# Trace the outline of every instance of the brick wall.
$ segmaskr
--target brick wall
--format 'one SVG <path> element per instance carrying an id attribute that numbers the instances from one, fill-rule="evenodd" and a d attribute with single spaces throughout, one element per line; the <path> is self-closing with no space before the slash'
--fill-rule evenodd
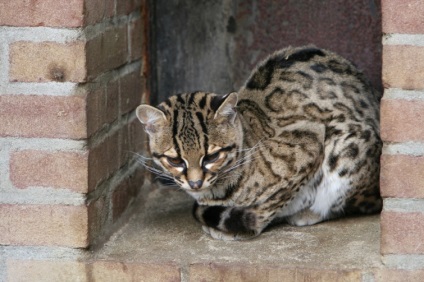
<path id="1" fill-rule="evenodd" d="M 385 89 L 381 107 L 381 134 L 384 141 L 383 154 L 381 158 L 381 191 L 384 198 L 384 208 L 381 218 L 381 252 L 383 256 L 383 262 L 391 271 L 389 277 L 404 277 L 405 269 L 409 270 L 410 275 L 417 272 L 417 277 L 424 277 L 417 269 L 424 269 L 424 118 L 424 17 L 424 2 L 420 0 L 387 0 L 382 2 L 383 28 L 383 82 Z"/>
<path id="2" fill-rule="evenodd" d="M 143 131 L 136 120 L 134 109 L 141 101 L 144 88 L 142 54 L 142 0 L 55 0 L 33 1 L 0 1 L 0 254 L 0 278 L 4 270 L 7 259 L 23 256 L 27 258 L 49 256 L 79 256 L 81 250 L 106 237 L 137 194 L 143 182 L 143 176 L 135 161 L 135 153 L 143 149 Z"/>

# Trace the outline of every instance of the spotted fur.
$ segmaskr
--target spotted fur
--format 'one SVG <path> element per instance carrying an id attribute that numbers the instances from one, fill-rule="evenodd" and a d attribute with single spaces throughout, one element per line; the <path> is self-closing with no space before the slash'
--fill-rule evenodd
<path id="1" fill-rule="evenodd" d="M 382 204 L 379 192 L 379 159 L 382 144 L 379 135 L 379 98 L 362 74 L 347 60 L 329 51 L 308 46 L 297 48 L 287 48 L 275 53 L 258 65 L 244 86 L 238 92 L 222 96 L 212 93 L 198 92 L 181 94 L 171 97 L 156 108 L 146 105 L 138 106 L 137 115 L 150 137 L 150 147 L 154 162 L 162 169 L 150 168 L 162 177 L 172 180 L 197 200 L 192 213 L 203 226 L 203 230 L 215 238 L 229 240 L 247 239 L 258 235 L 273 221 L 284 220 L 293 225 L 310 225 L 347 214 L 379 212 Z"/>

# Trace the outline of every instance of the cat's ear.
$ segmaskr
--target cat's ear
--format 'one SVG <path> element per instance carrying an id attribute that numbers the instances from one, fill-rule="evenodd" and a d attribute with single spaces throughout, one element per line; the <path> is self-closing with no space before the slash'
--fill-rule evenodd
<path id="1" fill-rule="evenodd" d="M 164 112 L 159 109 L 149 105 L 141 104 L 143 105 L 138 106 L 136 110 L 136 115 L 140 121 L 145 127 L 145 131 L 150 135 L 157 132 L 161 127 L 165 125 L 166 121 L 167 120 L 165 115 Z"/>
<path id="2" fill-rule="evenodd" d="M 238 93 L 234 92 L 224 96 L 221 104 L 217 110 L 216 111 L 214 117 L 214 119 L 218 121 L 223 120 L 229 121 L 230 123 L 234 123 L 237 113 L 236 108 L 238 100 Z"/>

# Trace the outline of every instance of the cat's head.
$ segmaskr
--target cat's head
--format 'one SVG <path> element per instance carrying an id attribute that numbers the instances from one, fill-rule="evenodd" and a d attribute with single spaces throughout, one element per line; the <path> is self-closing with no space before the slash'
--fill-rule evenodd
<path id="1" fill-rule="evenodd" d="M 188 94 L 182 94 L 171 97 L 157 107 L 146 105 L 140 105 L 135 112 L 149 136 L 150 151 L 154 162 L 162 168 L 166 177 L 172 177 L 177 184 L 184 189 L 193 193 L 205 191 L 222 176 L 227 169 L 235 163 L 242 144 L 243 137 L 242 128 L 235 108 L 237 104 L 237 94 L 233 93 L 223 96 L 210 93 L 197 92 Z"/>

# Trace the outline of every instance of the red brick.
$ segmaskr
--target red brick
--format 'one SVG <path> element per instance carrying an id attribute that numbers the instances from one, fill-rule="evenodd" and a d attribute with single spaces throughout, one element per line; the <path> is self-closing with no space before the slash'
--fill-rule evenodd
<path id="1" fill-rule="evenodd" d="M 391 45 L 383 45 L 383 61 L 382 76 L 384 86 L 387 87 L 407 89 L 424 89 L 424 47 Z"/>
<path id="2" fill-rule="evenodd" d="M 88 179 L 87 174 L 88 166 L 87 153 L 67 152 L 56 151 L 54 152 L 35 150 L 24 150 L 22 151 L 16 151 L 11 154 L 10 167 L 10 171 L 12 183 L 18 188 L 24 188 L 36 186 L 69 189 L 76 192 L 87 193 Z"/>
<path id="3" fill-rule="evenodd" d="M 120 0 L 118 1 L 117 2 L 117 15 L 125 15 L 130 13 L 136 10 L 141 8 L 141 4 L 142 0 Z"/>
<path id="4" fill-rule="evenodd" d="M 421 0 L 392 0 L 388 1 L 382 1 L 382 24 L 384 33 L 391 33 L 420 34 L 424 33 L 424 19 L 422 15 L 424 14 L 424 2 Z"/>
<path id="5" fill-rule="evenodd" d="M 29 1 L 16 0 L 12 1 L 0 1 L 0 25 L 13 26 L 40 26 L 63 27 L 78 27 L 82 25 L 83 19 L 83 4 L 84 0 L 73 0 L 61 1 L 55 0 Z"/>
<path id="6" fill-rule="evenodd" d="M 142 48 L 144 47 L 143 34 L 143 29 L 142 18 L 140 18 L 135 21 L 134 21 L 129 24 L 130 34 L 130 44 L 131 42 L 130 48 L 131 52 L 130 56 L 130 60 L 132 61 L 140 59 L 142 55 Z"/>
<path id="7" fill-rule="evenodd" d="M 226 281 L 239 282 L 250 281 L 273 282 L 285 281 L 289 282 L 293 281 L 361 281 L 361 273 L 356 270 L 337 270 L 290 268 L 254 265 L 227 264 L 219 264 L 212 263 L 208 264 L 194 264 L 190 266 L 190 281 L 206 281 L 210 282 L 215 281 Z"/>
<path id="8" fill-rule="evenodd" d="M 72 282 L 77 281 L 84 282 L 88 282 L 86 271 L 86 267 L 84 263 L 75 261 L 43 260 L 7 260 L 7 281 L 10 282 L 38 281 L 49 282 L 55 282 L 59 281 L 64 282 Z"/>
<path id="9" fill-rule="evenodd" d="M 85 98 L 77 96 L 63 96 L 59 97 L 53 96 L 29 95 L 2 95 L 0 98 L 0 121 L 0 136 L 38 137 L 64 138 L 81 139 L 86 137 L 86 133 Z"/>
<path id="10" fill-rule="evenodd" d="M 424 246 L 423 242 L 424 234 L 424 214 L 416 212 L 393 212 L 383 211 L 381 215 L 381 250 L 382 254 L 424 254 Z"/>
<path id="11" fill-rule="evenodd" d="M 121 115 L 135 109 L 141 103 L 142 91 L 142 79 L 139 69 L 131 73 L 120 79 L 120 89 L 121 103 L 121 107 L 120 111 Z"/>
<path id="12" fill-rule="evenodd" d="M 55 246 L 63 246 L 77 248 L 84 248 L 88 246 L 87 208 L 83 206 L 47 205 L 14 205 L 2 204 L 0 207 L 0 245 L 32 245 Z"/>
<path id="13" fill-rule="evenodd" d="M 376 282 L 397 282 L 401 281 L 414 282 L 420 282 L 424 281 L 424 270 L 411 270 L 391 269 L 381 269 L 383 270 L 379 270 L 376 276 Z"/>
<path id="14" fill-rule="evenodd" d="M 92 90 L 87 97 L 87 122 L 88 120 L 87 129 L 89 137 L 94 133 L 100 129 L 105 125 L 111 123 L 117 119 L 119 114 L 119 80 L 114 80 L 116 81 L 111 81 L 105 85 L 101 85 L 97 88 Z"/>
<path id="15" fill-rule="evenodd" d="M 67 81 L 74 82 L 81 82 L 85 81 L 86 74 L 85 57 L 85 47 L 83 42 L 76 42 L 64 44 L 52 42 L 33 42 L 20 41 L 10 44 L 10 71 L 9 73 L 11 81 L 32 82 L 45 82 L 52 81 L 63 82 Z"/>
<path id="16" fill-rule="evenodd" d="M 382 155 L 381 160 L 381 164 L 380 183 L 381 193 L 383 197 L 408 198 L 424 198 L 424 156 L 392 155 Z"/>
<path id="17" fill-rule="evenodd" d="M 110 18 L 114 15 L 114 0 L 87 0 L 84 2 L 85 6 L 85 16 L 84 21 L 86 25 L 94 24 L 99 22 L 105 19 Z M 122 0 L 118 0 L 119 3 Z"/>
<path id="18" fill-rule="evenodd" d="M 424 141 L 424 127 L 422 126 L 424 123 L 424 101 L 410 101 L 397 99 L 395 100 L 383 99 L 381 102 L 381 136 L 384 141 L 396 142 L 415 141 Z"/>
<path id="19" fill-rule="evenodd" d="M 128 58 L 128 46 L 127 26 L 123 26 L 121 27 L 113 28 L 108 30 L 94 38 L 87 43 L 87 62 L 88 74 L 91 79 L 102 73 L 118 67 L 126 63 Z"/>

